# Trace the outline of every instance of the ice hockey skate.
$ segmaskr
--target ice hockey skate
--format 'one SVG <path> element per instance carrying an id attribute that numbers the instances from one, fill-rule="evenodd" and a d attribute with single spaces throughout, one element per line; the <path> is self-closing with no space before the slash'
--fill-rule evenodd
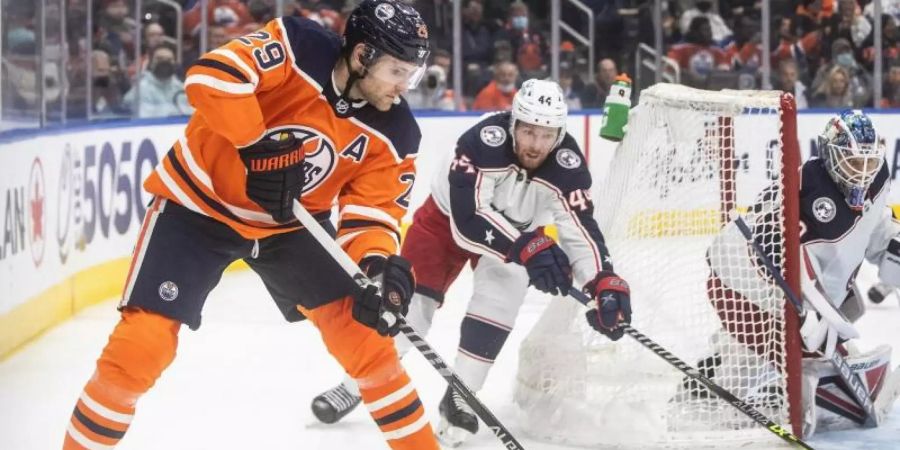
<path id="1" fill-rule="evenodd" d="M 351 392 L 343 382 L 335 387 L 330 389 L 315 397 L 312 402 L 311 407 L 313 413 L 320 422 L 327 424 L 332 424 L 337 422 L 354 410 L 357 405 L 361 402 L 361 397 L 358 392 Z"/>
<path id="2" fill-rule="evenodd" d="M 441 401 L 439 408 L 441 419 L 438 428 L 437 436 L 442 444 L 452 447 L 458 447 L 478 431 L 478 420 L 473 411 L 459 393 L 448 387 Z"/>

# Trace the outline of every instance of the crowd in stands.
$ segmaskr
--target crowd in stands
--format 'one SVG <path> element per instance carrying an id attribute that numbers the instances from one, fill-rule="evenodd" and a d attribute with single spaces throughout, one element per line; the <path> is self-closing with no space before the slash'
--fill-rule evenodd
<path id="1" fill-rule="evenodd" d="M 3 0 L 3 111 L 33 110 L 37 97 L 35 54 L 43 48 L 45 85 L 42 91 L 51 111 L 64 110 L 67 118 L 150 117 L 189 114 L 192 110 L 184 94 L 183 73 L 201 55 L 203 37 L 208 51 L 261 26 L 276 16 L 276 0 L 208 0 L 205 37 L 199 0 L 177 0 L 185 10 L 180 25 L 171 6 L 152 0 L 143 0 L 141 14 L 135 14 L 135 0 L 93 0 L 91 30 L 87 30 L 88 0 L 62 0 L 39 11 L 34 2 Z M 771 27 L 771 87 L 795 93 L 799 107 L 872 107 L 874 100 L 875 20 L 881 21 L 884 62 L 881 106 L 900 108 L 900 0 L 883 0 L 882 17 L 875 18 L 871 0 L 771 0 L 773 23 L 760 24 L 760 0 L 664 0 L 662 25 L 665 56 L 675 64 L 681 83 L 708 89 L 763 87 L 761 36 L 762 26 Z M 462 0 L 462 103 L 456 100 L 452 74 L 452 0 L 410 0 L 430 25 L 433 49 L 423 82 L 406 96 L 413 107 L 448 110 L 492 110 L 509 108 L 518 85 L 525 79 L 550 77 L 550 1 Z M 602 107 L 615 76 L 634 69 L 637 43 L 653 45 L 652 0 L 581 0 L 594 11 L 596 30 L 594 61 L 589 61 L 586 48 L 562 33 L 559 80 L 571 109 Z M 283 0 L 284 14 L 305 16 L 340 35 L 345 19 L 358 0 Z M 586 32 L 586 17 L 563 1 L 563 21 Z M 50 27 L 44 42 L 39 42 L 36 21 L 41 13 Z M 46 58 L 53 53 L 67 52 L 64 58 Z M 176 37 L 179 26 L 184 31 L 180 43 Z"/>

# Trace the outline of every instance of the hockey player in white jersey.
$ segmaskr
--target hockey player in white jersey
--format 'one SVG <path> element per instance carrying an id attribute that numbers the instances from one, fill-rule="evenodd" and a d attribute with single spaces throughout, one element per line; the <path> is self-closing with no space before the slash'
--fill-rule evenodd
<path id="1" fill-rule="evenodd" d="M 565 130 L 567 108 L 560 87 L 552 81 L 527 80 L 514 98 L 511 111 L 488 115 L 458 139 L 455 154 L 448 154 L 445 173 L 434 180 L 431 195 L 416 212 L 400 252 L 411 261 L 417 278 L 417 288 L 406 320 L 421 333 L 428 332 L 434 312 L 444 302 L 444 294 L 468 261 L 474 268 L 474 291 L 461 327 L 461 336 L 454 369 L 473 392 L 481 389 L 490 369 L 511 330 L 529 285 L 548 293 L 565 295 L 574 281 L 598 302 L 585 314 L 591 327 L 615 340 L 623 335 L 620 325 L 631 321 L 629 286 L 614 273 L 604 239 L 595 220 L 590 193 L 592 178 L 577 143 Z M 440 405 L 441 422 L 437 436 L 447 445 L 456 447 L 478 430 L 478 420 L 461 396 L 448 387 Z M 313 399 L 312 410 L 325 423 L 337 422 L 359 403 L 359 395 L 350 379 Z M 556 224 L 560 245 L 543 233 L 543 224 Z M 404 337 L 397 340 L 401 353 L 410 346 Z"/>
<path id="2" fill-rule="evenodd" d="M 867 385 L 869 391 L 881 396 L 875 407 L 889 408 L 896 395 L 897 379 L 891 375 L 889 346 L 885 345 L 860 355 L 849 340 L 860 336 L 853 324 L 865 311 L 865 302 L 856 288 L 856 274 L 864 259 L 878 266 L 881 282 L 900 287 L 900 227 L 887 204 L 890 176 L 885 160 L 885 149 L 869 118 L 859 110 L 847 110 L 830 119 L 818 141 L 819 156 L 806 161 L 801 167 L 800 214 L 801 293 L 807 312 L 800 326 L 804 354 L 803 385 L 804 436 L 812 435 L 818 423 L 827 426 L 840 422 L 861 421 L 863 412 L 843 390 L 835 371 L 827 359 L 835 351 L 842 352 Z M 707 255 L 711 271 L 709 288 L 710 298 L 730 338 L 739 342 L 759 357 L 772 359 L 772 349 L 759 339 L 765 333 L 749 333 L 745 331 L 769 322 L 764 317 L 772 312 L 756 300 L 766 289 L 777 289 L 774 284 L 761 278 L 748 283 L 745 273 L 768 274 L 762 263 L 754 258 L 735 258 L 735 249 L 746 255 L 753 255 L 735 224 L 731 223 L 716 237 Z M 780 255 L 781 235 L 768 228 L 781 219 L 772 217 L 776 212 L 766 210 L 776 189 L 762 192 L 759 202 L 748 210 L 745 218 L 757 243 L 770 255 Z M 715 355 L 698 364 L 705 375 L 715 377 L 721 361 Z M 723 319 L 728 315 L 742 314 L 751 324 L 736 325 Z M 784 299 L 780 292 L 761 295 Z"/>

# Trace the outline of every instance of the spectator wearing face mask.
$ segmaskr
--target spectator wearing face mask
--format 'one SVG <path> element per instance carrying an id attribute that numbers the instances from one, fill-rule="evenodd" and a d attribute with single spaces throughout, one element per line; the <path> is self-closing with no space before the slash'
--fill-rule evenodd
<path id="1" fill-rule="evenodd" d="M 187 104 L 183 83 L 175 74 L 176 68 L 175 53 L 171 46 L 161 45 L 151 50 L 148 71 L 143 72 L 139 81 L 139 100 L 137 110 L 137 116 L 142 118 L 153 117 L 160 117 L 189 114 L 193 109 Z M 125 96 L 125 102 L 134 106 L 136 92 L 134 87 Z"/>
<path id="2" fill-rule="evenodd" d="M 128 106 L 123 103 L 123 84 L 127 84 L 120 72 L 111 60 L 110 55 L 104 50 L 94 50 L 91 57 L 92 71 L 92 92 L 91 106 L 93 117 L 98 118 L 108 118 L 125 116 L 130 112 Z"/>
<path id="3" fill-rule="evenodd" d="M 517 92 L 516 85 L 516 81 L 518 77 L 518 69 L 515 64 L 508 62 L 501 62 L 494 65 L 494 69 L 493 80 L 478 93 L 472 106 L 472 110 L 489 110 L 493 111 L 502 110 L 510 110 L 513 98 Z"/>
<path id="4" fill-rule="evenodd" d="M 831 48 L 831 62 L 819 68 L 811 86 L 813 91 L 818 92 L 822 91 L 821 87 L 837 65 L 845 70 L 848 76 L 848 91 L 854 107 L 860 107 L 868 105 L 872 94 L 872 79 L 868 72 L 856 61 L 851 44 L 847 39 L 839 38 L 834 41 Z"/>
<path id="5" fill-rule="evenodd" d="M 518 1 L 510 5 L 508 19 L 504 27 L 496 32 L 494 41 L 501 41 L 505 40 L 511 43 L 515 62 L 520 70 L 527 73 L 539 72 L 545 69 L 545 56 L 547 52 L 547 45 L 545 40 L 538 31 L 532 30 L 530 25 L 529 8 L 524 2 Z"/>

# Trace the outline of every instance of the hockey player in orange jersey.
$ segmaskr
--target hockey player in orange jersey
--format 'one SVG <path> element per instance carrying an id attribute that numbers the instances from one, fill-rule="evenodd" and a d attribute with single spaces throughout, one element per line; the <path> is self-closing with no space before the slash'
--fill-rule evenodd
<path id="1" fill-rule="evenodd" d="M 319 329 L 327 349 L 360 385 L 362 397 L 389 446 L 394 449 L 438 449 L 417 392 L 400 364 L 391 337 L 398 333 L 399 321 L 389 319 L 405 313 L 416 284 L 409 263 L 398 255 L 399 221 L 405 213 L 415 172 L 413 164 L 422 134 L 401 94 L 419 82 L 429 50 L 427 28 L 416 10 L 396 0 L 364 0 L 349 16 L 343 40 L 306 19 L 291 16 L 273 20 L 261 30 L 236 39 L 202 56 L 186 73 L 186 93 L 196 110 L 184 132 L 145 183 L 145 188 L 155 196 L 144 220 L 120 305 L 121 317 L 99 359 L 96 370 L 79 397 L 65 434 L 64 449 L 111 448 L 123 438 L 134 416 L 136 404 L 174 359 L 181 325 L 198 329 L 204 302 L 230 262 L 243 258 L 260 277 L 287 321 L 309 320 Z M 361 291 L 291 214 L 291 204 L 297 199 L 332 232 L 329 216 L 334 203 L 338 205 L 337 241 L 381 287 Z M 398 304 L 382 300 L 396 293 L 403 300 Z"/>

